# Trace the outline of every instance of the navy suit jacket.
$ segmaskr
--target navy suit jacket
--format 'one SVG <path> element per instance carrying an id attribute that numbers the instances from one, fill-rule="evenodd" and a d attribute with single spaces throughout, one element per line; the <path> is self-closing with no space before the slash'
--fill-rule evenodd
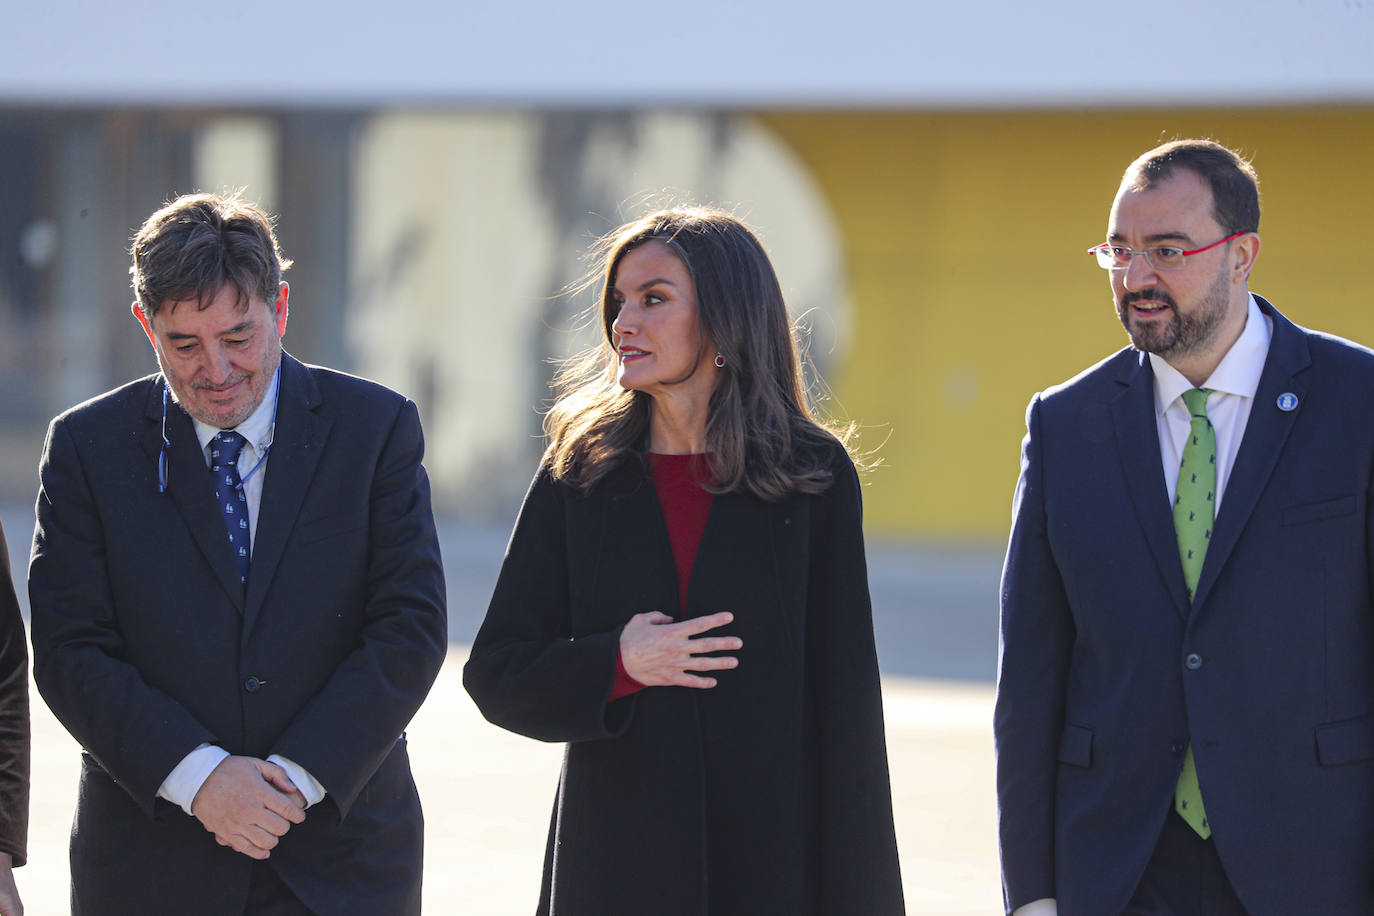
<path id="1" fill-rule="evenodd" d="M 1237 893 L 1253 916 L 1374 914 L 1374 520 L 1368 503 L 1374 472 L 1374 353 L 1364 347 L 1297 327 L 1261 298 L 1260 309 L 1273 320 L 1273 340 L 1192 602 L 1187 597 L 1171 517 L 1160 454 L 1150 362 L 1130 348 L 1031 400 L 1001 594 L 1001 648 L 995 721 L 1002 872 L 1007 911 L 1040 897 L 1058 897 L 1060 916 L 1118 914 L 1129 900 L 1158 839 L 1189 741 L 1219 855 Z M 1277 405 L 1285 392 L 1298 398 L 1291 411 Z"/>
<path id="2" fill-rule="evenodd" d="M 273 850 L 269 863 L 313 912 L 325 916 L 359 913 L 419 913 L 423 821 L 402 734 L 438 672 L 447 647 L 444 585 L 415 404 L 378 385 L 283 357 L 275 440 L 267 463 L 247 594 L 241 585 L 190 417 L 175 405 L 168 408 L 168 490 L 159 493 L 157 466 L 162 443 L 162 379 L 151 375 L 75 408 L 53 420 L 44 449 L 30 582 L 36 681 L 44 699 L 85 750 L 71 857 L 74 913 L 115 914 L 157 912 L 241 916 L 252 860 L 221 846 L 195 819 L 155 795 L 171 768 L 203 741 L 262 759 L 275 752 L 304 766 L 329 793 Z"/>

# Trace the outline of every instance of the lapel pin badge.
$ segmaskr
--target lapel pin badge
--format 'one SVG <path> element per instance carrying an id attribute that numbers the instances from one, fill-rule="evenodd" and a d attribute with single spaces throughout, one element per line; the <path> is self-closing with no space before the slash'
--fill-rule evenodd
<path id="1" fill-rule="evenodd" d="M 1290 412 L 1298 406 L 1299 400 L 1295 394 L 1291 392 L 1284 392 L 1278 396 L 1276 403 L 1279 409 L 1285 412 Z"/>

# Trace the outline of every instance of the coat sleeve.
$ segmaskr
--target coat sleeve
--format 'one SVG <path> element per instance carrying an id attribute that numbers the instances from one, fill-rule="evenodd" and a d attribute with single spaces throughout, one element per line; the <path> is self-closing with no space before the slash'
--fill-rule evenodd
<path id="1" fill-rule="evenodd" d="M 576 636 L 571 624 L 564 487 L 554 482 L 546 468 L 540 468 L 527 494 L 512 534 L 490 604 L 464 670 L 464 685 L 485 717 L 503 728 L 543 741 L 566 742 L 616 737 L 628 726 L 636 700 L 633 694 L 607 704 L 616 672 L 620 630 Z"/>
<path id="2" fill-rule="evenodd" d="M 0 528 L 0 853 L 11 854 L 15 867 L 25 863 L 30 787 L 30 735 L 28 689 L 28 656 L 24 627 L 12 581 L 8 549 L 3 530 Z"/>
<path id="3" fill-rule="evenodd" d="M 837 447 L 831 487 L 815 499 L 811 519 L 811 575 L 808 589 L 806 699 L 817 750 L 818 857 L 822 871 L 818 912 L 897 916 L 905 912 L 893 817 L 882 704 L 863 537 L 859 476 L 847 455 Z"/>
<path id="4" fill-rule="evenodd" d="M 106 562 L 107 534 L 69 423 L 60 418 L 50 425 L 41 461 L 35 537 L 30 563 L 29 584 L 36 684 L 51 710 L 73 736 L 151 817 L 154 812 L 156 792 L 168 773 L 191 749 L 216 737 L 185 706 L 146 681 L 127 657 L 127 649 L 116 615 Z"/>
<path id="5" fill-rule="evenodd" d="M 1057 750 L 1062 729 L 1066 679 L 1075 632 L 1065 589 L 1049 540 L 1043 477 L 1042 406 L 1038 394 L 1028 406 L 1019 477 L 1013 502 L 1013 521 L 1000 589 L 999 669 L 994 719 L 1000 850 L 1006 912 L 1038 899 L 1055 897 L 1055 813 Z"/>
<path id="6" fill-rule="evenodd" d="M 345 816 L 423 702 L 445 659 L 448 644 L 445 582 L 427 475 L 422 463 L 424 444 L 417 408 L 407 400 L 396 414 L 370 483 L 368 557 L 365 611 L 354 649 L 339 664 L 320 691 L 299 711 L 272 750 L 300 765 L 325 786 L 341 816 Z"/>

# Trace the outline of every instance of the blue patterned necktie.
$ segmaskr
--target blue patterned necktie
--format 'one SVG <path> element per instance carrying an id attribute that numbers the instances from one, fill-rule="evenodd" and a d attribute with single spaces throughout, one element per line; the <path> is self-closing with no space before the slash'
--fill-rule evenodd
<path id="1" fill-rule="evenodd" d="M 237 465 L 238 456 L 247 442 L 243 436 L 233 431 L 220 431 L 210 442 L 210 470 L 214 490 L 245 591 L 250 561 L 250 532 L 247 503 Z"/>
<path id="2" fill-rule="evenodd" d="M 1185 582 L 1190 600 L 1194 597 L 1211 535 L 1215 513 L 1216 467 L 1216 434 L 1206 412 L 1206 400 L 1210 389 L 1191 389 L 1181 395 L 1192 419 L 1190 433 L 1182 455 L 1173 515 Z M 1175 793 L 1175 807 L 1180 816 L 1204 839 L 1212 835 L 1200 790 L 1193 749 L 1190 742 Z"/>

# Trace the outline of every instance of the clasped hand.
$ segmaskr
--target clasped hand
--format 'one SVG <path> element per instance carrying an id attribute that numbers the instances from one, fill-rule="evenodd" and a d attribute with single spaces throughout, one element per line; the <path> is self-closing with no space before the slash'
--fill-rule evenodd
<path id="1" fill-rule="evenodd" d="M 224 759 L 204 782 L 192 802 L 192 812 L 207 830 L 213 833 L 218 843 L 259 861 L 268 858 L 270 851 L 293 825 L 304 821 L 306 800 L 281 768 L 272 763 L 252 757 L 231 756 Z"/>
<path id="2" fill-rule="evenodd" d="M 709 688 L 716 686 L 716 678 L 696 675 L 690 672 L 735 668 L 739 661 L 733 656 L 701 656 L 696 653 L 740 650 L 743 640 L 734 636 L 698 637 L 703 633 L 731 623 L 734 616 L 727 611 L 675 623 L 668 615 L 656 611 L 634 615 L 623 629 L 620 638 L 621 661 L 629 676 L 645 686 L 674 686 Z"/>

